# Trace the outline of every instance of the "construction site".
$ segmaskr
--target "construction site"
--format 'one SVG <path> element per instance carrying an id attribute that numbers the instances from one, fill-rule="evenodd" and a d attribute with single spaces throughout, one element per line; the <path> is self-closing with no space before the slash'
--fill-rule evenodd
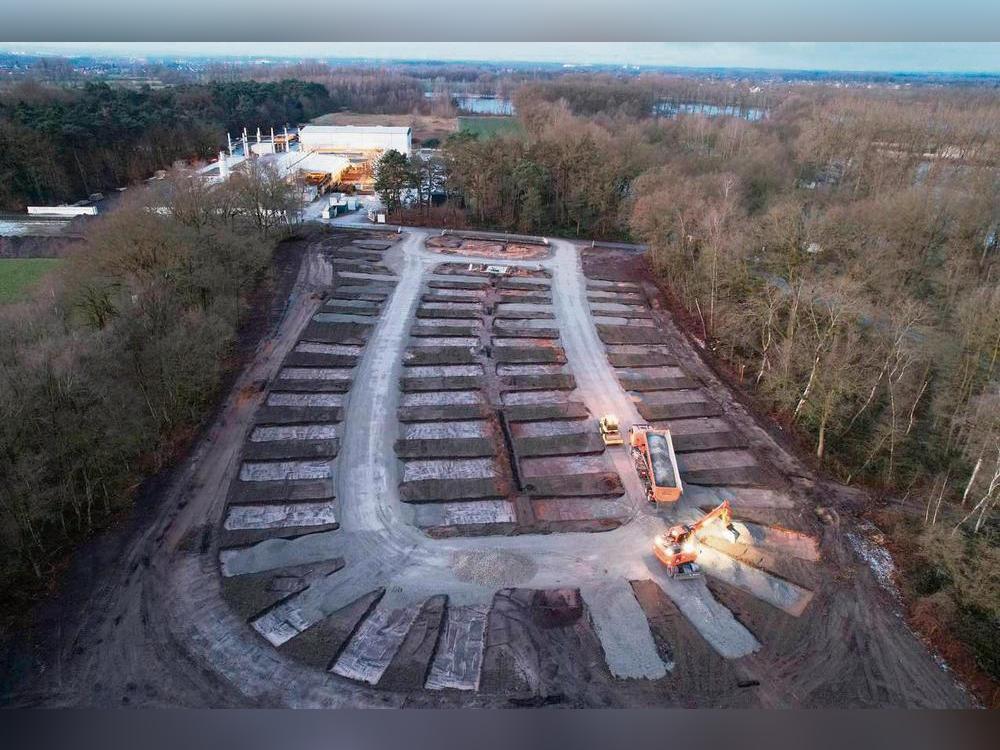
<path id="1" fill-rule="evenodd" d="M 281 311 L 201 442 L 164 491 L 164 515 L 122 553 L 121 580 L 108 584 L 108 599 L 78 632 L 55 696 L 88 686 L 97 703 L 278 706 L 444 706 L 961 707 L 970 699 L 900 617 L 892 582 L 877 565 L 878 542 L 837 513 L 852 502 L 849 490 L 815 477 L 740 405 L 662 308 L 656 286 L 628 274 L 616 252 L 554 239 L 419 230 L 377 231 L 344 221 L 310 242 Z"/>

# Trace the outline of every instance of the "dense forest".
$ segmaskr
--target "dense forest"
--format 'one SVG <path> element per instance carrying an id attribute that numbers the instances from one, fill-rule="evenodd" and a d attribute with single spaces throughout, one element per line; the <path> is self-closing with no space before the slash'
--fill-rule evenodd
<path id="1" fill-rule="evenodd" d="M 28 81 L 0 94 L 0 210 L 20 210 L 29 203 L 46 204 L 75 201 L 94 193 L 126 186 L 172 165 L 176 160 L 215 156 L 225 144 L 225 132 L 301 123 L 331 109 L 331 97 L 323 85 L 299 81 L 286 80 L 274 82 L 235 81 L 185 85 L 159 89 L 144 87 L 137 90 L 90 82 L 81 88 L 59 88 Z"/>
<path id="2" fill-rule="evenodd" d="M 0 307 L 0 545 L 0 593 L 4 620 L 50 578 L 54 568 L 76 542 L 130 505 L 141 480 L 160 469 L 187 446 L 194 431 L 216 400 L 221 377 L 231 361 L 234 342 L 250 293 L 266 275 L 275 243 L 288 231 L 268 219 L 302 198 L 277 175 L 261 170 L 244 173 L 213 189 L 192 178 L 177 177 L 131 195 L 122 207 L 90 224 L 85 242 L 70 257 L 47 289 L 40 290 L 33 301 Z M 171 208 L 169 216 L 150 206 Z"/>

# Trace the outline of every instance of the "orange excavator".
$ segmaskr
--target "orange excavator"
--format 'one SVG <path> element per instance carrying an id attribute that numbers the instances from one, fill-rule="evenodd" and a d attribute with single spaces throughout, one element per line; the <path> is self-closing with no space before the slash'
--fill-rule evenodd
<path id="1" fill-rule="evenodd" d="M 697 577 L 700 573 L 700 568 L 695 562 L 697 551 L 695 534 L 711 522 L 719 519 L 733 536 L 734 543 L 739 537 L 739 533 L 733 524 L 729 500 L 725 501 L 691 525 L 680 524 L 672 527 L 666 532 L 655 537 L 653 547 L 655 555 L 667 568 L 670 576 L 684 579 Z"/>

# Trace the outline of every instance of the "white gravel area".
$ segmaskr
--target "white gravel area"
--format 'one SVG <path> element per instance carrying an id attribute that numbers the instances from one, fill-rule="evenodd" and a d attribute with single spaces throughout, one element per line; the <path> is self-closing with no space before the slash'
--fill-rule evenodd
<path id="1" fill-rule="evenodd" d="M 339 426 L 335 424 L 308 424 L 304 425 L 289 425 L 263 426 L 255 428 L 250 437 L 251 442 L 263 442 L 293 440 L 308 440 L 331 439 L 337 438 L 339 433 Z"/>
<path id="2" fill-rule="evenodd" d="M 473 365 L 446 365 L 424 366 L 414 366 L 410 367 L 405 370 L 405 376 L 417 378 L 432 377 L 473 376 L 483 375 L 483 369 L 481 365 L 475 364 Z"/>
<path id="3" fill-rule="evenodd" d="M 353 371 L 353 368 L 312 368 L 289 367 L 281 369 L 280 377 L 284 379 L 297 380 L 307 380 L 311 379 L 324 380 L 351 380 Z"/>
<path id="4" fill-rule="evenodd" d="M 518 392 L 512 391 L 502 394 L 503 403 L 510 406 L 519 405 L 542 404 L 565 403 L 569 400 L 569 392 L 565 391 L 522 391 Z"/>
<path id="5" fill-rule="evenodd" d="M 350 355 L 354 356 L 359 355 L 363 351 L 363 347 L 355 345 L 329 344 L 310 342 L 301 342 L 295 347 L 295 351 L 299 352 L 329 354 L 346 355 Z"/>
<path id="6" fill-rule="evenodd" d="M 513 338 L 499 337 L 495 337 L 491 340 L 494 347 L 513 347 L 517 348 L 533 346 L 553 348 L 559 348 L 558 340 L 543 338 L 529 338 L 519 337 Z"/>
<path id="7" fill-rule="evenodd" d="M 494 321 L 494 327 L 502 329 L 533 328 L 558 328 L 558 321 L 554 319 L 498 319 Z"/>
<path id="8" fill-rule="evenodd" d="M 332 476 L 330 463 L 322 461 L 284 461 L 286 462 L 243 463 L 240 472 L 240 479 L 244 481 L 277 481 L 307 479 L 324 479 Z"/>
<path id="9" fill-rule="evenodd" d="M 591 431 L 597 432 L 596 422 L 590 420 L 583 419 L 579 420 L 567 420 L 511 423 L 510 427 L 514 437 L 546 437 L 551 436 L 583 433 Z"/>
<path id="10" fill-rule="evenodd" d="M 403 394 L 400 401 L 401 406 L 448 405 L 477 404 L 483 401 L 480 391 L 436 391 L 434 392 L 420 392 Z"/>
<path id="11" fill-rule="evenodd" d="M 271 393 L 266 401 L 268 406 L 308 406 L 331 407 L 343 405 L 344 394 L 332 393 Z"/>
<path id="12" fill-rule="evenodd" d="M 568 373 L 570 368 L 566 365 L 550 364 L 498 364 L 496 370 L 497 376 L 522 375 L 557 374 Z"/>
<path id="13" fill-rule="evenodd" d="M 430 302 L 426 303 L 421 303 L 420 307 L 431 310 L 458 310 L 476 312 L 480 311 L 482 307 L 481 303 L 467 302 Z"/>
<path id="14" fill-rule="evenodd" d="M 542 458 L 530 458 L 522 459 L 520 465 L 524 477 L 543 476 L 557 476 L 604 472 L 609 470 L 609 464 L 603 455 L 589 456 L 573 455 Z"/>
<path id="15" fill-rule="evenodd" d="M 462 346 L 471 348 L 475 346 L 479 343 L 478 339 L 473 337 L 411 337 L 409 341 L 409 346 L 418 347 L 460 347 Z"/>
<path id="16" fill-rule="evenodd" d="M 465 290 L 451 289 L 429 288 L 424 289 L 424 294 L 433 294 L 442 297 L 451 297 L 464 298 L 470 296 L 483 297 L 485 294 L 484 290 Z"/>
<path id="17" fill-rule="evenodd" d="M 553 307 L 551 304 L 533 303 L 501 303 L 496 306 L 497 313 L 516 312 L 545 312 L 549 313 L 553 312 Z"/>
<path id="18" fill-rule="evenodd" d="M 482 323 L 480 319 L 474 318 L 452 319 L 438 318 L 420 318 L 415 320 L 415 325 L 430 327 L 451 327 L 455 326 L 468 327 L 481 327 Z"/>
<path id="19" fill-rule="evenodd" d="M 230 506 L 223 527 L 228 530 L 263 529 L 305 526 L 314 526 L 335 523 L 334 504 L 330 503 L 310 503 L 275 505 Z"/>
<path id="20" fill-rule="evenodd" d="M 516 521 L 516 514 L 513 503 L 505 500 L 483 500 L 446 503 L 422 503 L 416 506 L 415 523 L 420 527 L 463 525 L 495 523 L 512 523 Z"/>
<path id="21" fill-rule="evenodd" d="M 473 438 L 486 437 L 489 433 L 488 423 L 484 420 L 472 420 L 468 421 L 410 423 L 403 426 L 402 437 L 406 439 L 433 439 L 456 438 Z"/>
<path id="22" fill-rule="evenodd" d="M 654 322 L 650 319 L 636 318 L 610 317 L 595 315 L 593 318 L 595 324 L 606 325 L 611 325 L 648 328 L 654 326 Z"/>
<path id="23" fill-rule="evenodd" d="M 488 458 L 479 458 L 475 459 L 419 460 L 405 462 L 403 474 L 403 482 L 430 479 L 454 479 L 487 478 L 496 476 L 496 468 L 492 459 Z"/>

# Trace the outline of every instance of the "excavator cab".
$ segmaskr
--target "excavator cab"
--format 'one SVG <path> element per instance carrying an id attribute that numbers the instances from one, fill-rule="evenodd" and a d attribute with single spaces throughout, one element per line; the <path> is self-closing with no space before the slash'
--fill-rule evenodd
<path id="1" fill-rule="evenodd" d="M 670 576 L 685 579 L 695 578 L 700 575 L 700 568 L 695 561 L 697 557 L 697 541 L 695 534 L 711 522 L 718 519 L 732 535 L 734 544 L 739 538 L 739 532 L 733 524 L 729 501 L 727 500 L 691 525 L 681 524 L 673 526 L 664 533 L 657 535 L 654 540 L 653 550 L 655 555 L 667 568 Z"/>
<path id="2" fill-rule="evenodd" d="M 617 416 L 613 414 L 606 414 L 599 419 L 599 427 L 602 439 L 606 446 L 612 446 L 623 445 L 624 441 L 621 434 Z"/>

